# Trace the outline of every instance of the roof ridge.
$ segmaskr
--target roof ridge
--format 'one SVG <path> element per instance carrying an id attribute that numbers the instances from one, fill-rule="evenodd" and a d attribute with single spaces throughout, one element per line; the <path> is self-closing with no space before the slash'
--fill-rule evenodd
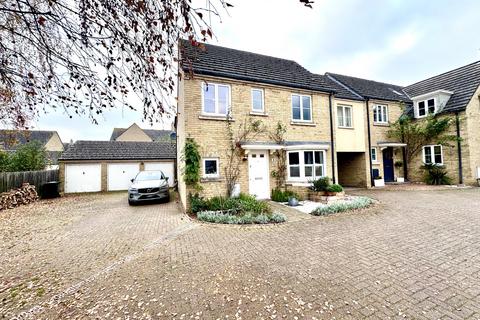
<path id="1" fill-rule="evenodd" d="M 363 78 L 352 76 L 340 74 L 330 72 L 326 72 L 327 75 L 338 76 L 351 78 L 365 81 L 369 81 L 385 85 L 394 86 L 401 88 L 404 88 L 405 86 L 395 84 L 374 80 Z"/>
<path id="2" fill-rule="evenodd" d="M 421 83 L 432 79 L 437 77 L 445 75 L 451 72 L 457 71 L 457 70 L 471 66 L 475 64 L 480 63 L 480 60 L 477 60 L 477 61 L 470 63 L 466 65 L 461 66 L 450 70 L 430 77 L 416 82 L 404 87 L 404 88 L 408 88 Z"/>
<path id="3" fill-rule="evenodd" d="M 335 79 L 334 77 L 327 73 L 324 75 L 336 83 L 337 83 L 344 88 L 353 94 L 362 99 L 363 99 L 363 96 L 361 95 L 353 89 L 348 86 L 339 80 Z"/>

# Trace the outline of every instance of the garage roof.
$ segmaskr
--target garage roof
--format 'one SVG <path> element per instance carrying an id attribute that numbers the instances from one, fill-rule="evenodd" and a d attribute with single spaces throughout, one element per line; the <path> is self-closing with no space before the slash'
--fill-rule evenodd
<path id="1" fill-rule="evenodd" d="M 77 141 L 71 145 L 62 155 L 59 160 L 61 161 L 70 160 L 146 160 L 169 159 L 176 159 L 176 144 L 167 142 L 142 142 L 120 141 Z"/>

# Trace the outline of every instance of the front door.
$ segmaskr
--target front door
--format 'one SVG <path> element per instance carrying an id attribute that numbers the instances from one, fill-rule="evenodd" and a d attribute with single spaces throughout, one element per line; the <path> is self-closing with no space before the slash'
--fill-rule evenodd
<path id="1" fill-rule="evenodd" d="M 258 199 L 266 199 L 270 198 L 269 176 L 269 172 L 268 151 L 251 151 L 248 155 L 249 177 L 249 194 L 254 196 Z"/>
<path id="2" fill-rule="evenodd" d="M 387 182 L 393 182 L 394 180 L 394 174 L 393 153 L 393 148 L 389 147 L 383 150 L 383 161 L 384 177 L 384 181 Z"/>

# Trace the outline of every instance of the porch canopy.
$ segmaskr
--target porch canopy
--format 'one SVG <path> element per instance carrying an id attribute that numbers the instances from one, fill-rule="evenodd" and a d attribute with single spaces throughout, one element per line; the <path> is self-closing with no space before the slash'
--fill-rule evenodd
<path id="1" fill-rule="evenodd" d="M 406 147 L 407 145 L 406 143 L 396 142 L 379 142 L 377 143 L 378 147 L 382 148 L 393 147 Z"/>
<path id="2" fill-rule="evenodd" d="M 284 143 L 248 141 L 245 141 L 240 144 L 243 149 L 248 153 L 249 150 L 272 150 L 270 151 L 279 150 L 328 150 L 330 147 L 330 143 L 322 141 L 285 141 Z"/>

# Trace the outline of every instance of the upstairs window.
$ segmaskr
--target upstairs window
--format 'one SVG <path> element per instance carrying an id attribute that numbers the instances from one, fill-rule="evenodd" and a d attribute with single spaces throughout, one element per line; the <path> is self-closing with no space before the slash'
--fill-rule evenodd
<path id="1" fill-rule="evenodd" d="M 373 110 L 373 113 L 374 123 L 387 124 L 388 124 L 388 107 L 385 105 L 376 105 Z"/>
<path id="2" fill-rule="evenodd" d="M 337 106 L 337 113 L 338 125 L 339 127 L 348 128 L 352 128 L 352 107 L 350 106 Z"/>
<path id="3" fill-rule="evenodd" d="M 261 89 L 252 89 L 251 94 L 252 92 L 252 111 L 254 112 L 258 112 L 263 113 L 264 111 L 264 91 Z"/>
<path id="4" fill-rule="evenodd" d="M 204 83 L 202 88 L 203 100 L 202 113 L 206 115 L 222 116 L 226 116 L 228 114 L 230 107 L 230 86 L 226 85 L 217 84 L 209 83 Z"/>
<path id="5" fill-rule="evenodd" d="M 424 117 L 428 115 L 429 114 L 435 114 L 436 112 L 436 108 L 435 99 L 433 98 L 431 99 L 426 100 L 422 101 L 420 101 L 417 103 L 418 109 L 418 113 L 417 111 L 418 117 Z"/>
<path id="6" fill-rule="evenodd" d="M 442 146 L 440 145 L 431 145 L 427 146 L 423 146 L 423 162 L 426 164 L 430 164 L 443 165 L 443 153 Z"/>
<path id="7" fill-rule="evenodd" d="M 311 97 L 306 95 L 298 95 L 294 94 L 293 96 L 292 94 L 292 119 L 295 121 L 301 121 L 310 122 L 312 121 L 311 102 Z"/>

